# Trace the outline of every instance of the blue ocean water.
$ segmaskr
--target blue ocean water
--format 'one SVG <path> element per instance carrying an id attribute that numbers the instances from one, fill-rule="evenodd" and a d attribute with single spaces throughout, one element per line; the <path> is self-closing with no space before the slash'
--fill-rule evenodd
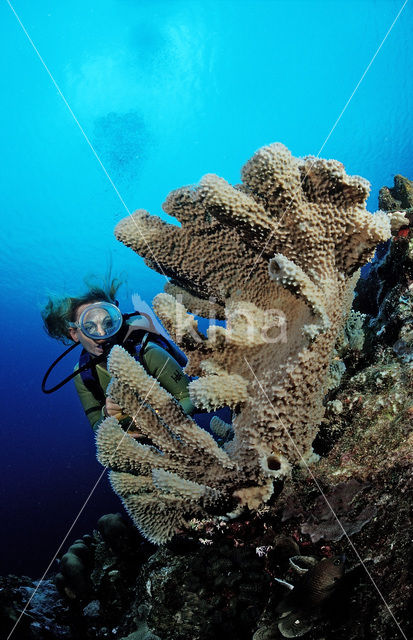
<path id="1" fill-rule="evenodd" d="M 196 181 L 211 171 L 234 183 L 239 181 L 239 169 L 257 148 L 274 141 L 283 142 L 296 156 L 317 154 L 342 161 L 348 173 L 362 175 L 373 184 L 368 209 L 375 211 L 379 187 L 392 184 L 396 172 L 412 178 L 413 3 L 404 4 L 402 0 L 106 0 L 66 3 L 49 0 L 0 2 L 0 32 L 2 93 L 0 125 L 1 137 L 1 249 L 2 297 L 1 366 L 2 414 L 0 436 L 1 500 L 1 574 L 11 572 L 41 575 L 75 520 L 65 547 L 78 535 L 92 529 L 101 514 L 121 508 L 104 477 L 78 515 L 103 470 L 96 461 L 93 436 L 71 383 L 49 397 L 39 390 L 44 371 L 64 348 L 44 334 L 39 311 L 49 292 L 75 294 L 81 289 L 84 274 L 103 274 L 112 260 L 114 272 L 128 276 L 119 301 L 125 311 L 132 310 L 131 293 L 138 292 L 148 303 L 164 286 L 164 277 L 149 270 L 140 258 L 114 239 L 113 227 L 128 212 L 140 207 L 162 216 L 161 204 L 170 190 Z M 68 356 L 61 373 L 70 372 L 75 359 Z"/>

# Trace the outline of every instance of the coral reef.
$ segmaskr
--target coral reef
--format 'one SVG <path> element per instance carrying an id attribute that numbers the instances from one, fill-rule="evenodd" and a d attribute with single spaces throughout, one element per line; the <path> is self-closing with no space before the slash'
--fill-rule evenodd
<path id="1" fill-rule="evenodd" d="M 270 577 L 263 571 L 264 561 L 257 556 L 253 547 L 234 548 L 230 540 L 221 537 L 221 543 L 211 547 L 204 545 L 189 551 L 174 551 L 163 549 L 154 554 L 141 573 L 137 591 L 136 610 L 140 616 L 145 616 L 148 626 L 156 631 L 160 638 L 207 638 L 212 640 L 218 637 L 232 637 L 241 640 L 249 640 L 253 629 L 268 596 Z M 171 630 L 172 619 L 177 627 Z"/>
<path id="2" fill-rule="evenodd" d="M 332 364 L 342 362 L 345 367 L 329 388 L 324 400 L 325 412 L 314 446 L 321 459 L 307 470 L 294 466 L 282 489 L 256 511 L 244 510 L 237 519 L 205 519 L 204 511 L 187 523 L 186 530 L 158 549 L 141 537 L 136 528 L 118 514 L 108 514 L 99 520 L 97 530 L 72 543 L 60 560 L 55 579 L 65 578 L 63 556 L 81 557 L 87 547 L 87 561 L 82 564 L 82 577 L 89 589 L 76 591 L 69 575 L 58 592 L 51 578 L 44 581 L 34 593 L 39 583 L 26 577 L 0 576 L 0 636 L 5 638 L 24 611 L 11 640 L 207 640 L 224 637 L 228 640 L 279 640 L 291 633 L 298 637 L 295 621 L 279 614 L 287 602 L 285 582 L 299 588 L 300 606 L 292 611 L 304 613 L 303 637 L 307 640 L 330 638 L 337 640 L 404 640 L 413 636 L 411 567 L 413 563 L 411 540 L 413 481 L 412 457 L 413 417 L 413 371 L 405 350 L 411 349 L 412 304 L 410 243 L 411 229 L 407 226 L 407 235 L 395 235 L 386 249 L 382 249 L 369 273 L 365 275 L 355 303 L 363 309 L 364 318 L 354 311 L 336 341 Z M 198 431 L 187 432 L 184 423 L 175 453 L 170 425 L 180 426 L 170 400 L 156 390 L 152 408 L 154 436 L 163 446 L 139 450 L 139 458 L 127 439 L 119 446 L 119 464 L 130 458 L 134 465 L 126 480 L 135 491 L 141 468 L 148 474 L 153 461 L 164 449 L 171 464 L 179 465 L 192 446 L 189 436 L 194 435 L 193 453 L 198 461 L 212 454 L 206 439 L 200 453 L 196 446 Z M 346 554 L 345 573 L 327 599 L 317 606 L 292 567 L 314 557 L 319 562 Z M 176 481 L 178 489 L 198 492 L 198 499 L 207 499 L 197 487 Z M 393 279 L 392 288 L 379 278 L 390 274 Z M 143 474 L 139 491 L 144 489 L 149 475 Z M 160 424 L 157 415 L 167 415 L 168 423 Z M 127 388 L 121 383 L 119 393 L 127 395 Z M 228 429 L 219 424 L 224 440 Z M 400 351 L 399 340 L 404 339 L 406 348 Z M 371 300 L 381 300 L 380 305 L 370 305 Z"/>
<path id="3" fill-rule="evenodd" d="M 294 465 L 311 460 L 312 444 L 324 412 L 323 399 L 328 387 L 328 373 L 334 345 L 350 309 L 358 268 L 372 256 L 376 244 L 390 238 L 390 217 L 383 213 L 371 214 L 364 209 L 369 186 L 363 178 L 347 175 L 339 162 L 308 157 L 298 160 L 280 143 L 261 148 L 242 168 L 242 184 L 234 187 L 215 175 L 206 175 L 196 187 L 185 187 L 169 194 L 163 209 L 181 224 L 179 228 L 141 210 L 117 224 L 116 237 L 144 257 L 148 265 L 172 278 L 170 286 L 154 300 L 154 308 L 170 333 L 189 358 L 187 373 L 198 378 L 189 385 L 194 404 L 209 410 L 226 404 L 234 409 L 234 438 L 220 449 L 209 435 L 198 428 L 156 382 L 120 348 L 113 348 L 108 366 L 113 379 L 109 394 L 131 415 L 139 415 L 137 422 L 143 434 L 153 440 L 153 446 L 135 443 L 112 418 L 102 423 L 97 438 L 99 460 L 112 469 L 111 481 L 141 531 L 152 541 L 165 542 L 193 516 L 206 517 L 211 510 L 223 513 L 245 506 L 255 510 L 272 497 L 275 481 L 289 476 Z M 210 326 L 206 336 L 199 332 L 194 314 L 204 312 L 207 300 L 212 301 L 218 317 L 227 319 L 226 326 Z M 179 300 L 180 292 L 188 310 Z"/>
<path id="4" fill-rule="evenodd" d="M 393 219 L 398 221 L 396 225 L 400 230 L 393 230 L 395 236 L 389 247 L 381 246 L 367 274 L 361 277 L 356 287 L 356 293 L 355 308 L 381 321 L 382 329 L 387 332 L 392 330 L 393 322 L 389 322 L 388 308 L 395 305 L 391 298 L 400 295 L 401 290 L 413 282 L 413 260 L 412 239 L 409 228 L 413 223 L 413 181 L 397 174 L 394 179 L 394 187 L 390 189 L 384 186 L 380 191 L 379 198 L 380 209 L 391 212 Z M 384 325 L 390 325 L 388 329 Z"/>
<path id="5" fill-rule="evenodd" d="M 0 578 L 0 638 L 7 638 L 13 629 L 12 640 L 74 640 L 72 621 L 69 620 L 70 614 L 70 605 L 62 599 L 57 590 L 52 579 L 44 580 L 39 586 L 38 582 L 27 577 L 8 576 Z M 30 605 L 26 608 L 28 602 L 31 597 Z"/>
<path id="6" fill-rule="evenodd" d="M 13 640 L 74 640 L 117 639 L 140 627 L 140 640 L 158 640 L 146 627 L 144 621 L 133 621 L 132 614 L 128 614 L 134 601 L 137 575 L 142 564 L 153 552 L 153 547 L 141 538 L 135 528 L 118 514 L 106 514 L 97 523 L 98 529 L 72 544 L 59 560 L 58 572 L 50 579 L 39 581 L 11 576 L 0 578 L 0 637 L 6 638 L 18 620 L 12 636 Z M 81 565 L 76 564 L 73 571 L 72 560 L 83 558 Z M 85 549 L 80 550 L 82 545 L 88 548 L 85 562 Z"/>

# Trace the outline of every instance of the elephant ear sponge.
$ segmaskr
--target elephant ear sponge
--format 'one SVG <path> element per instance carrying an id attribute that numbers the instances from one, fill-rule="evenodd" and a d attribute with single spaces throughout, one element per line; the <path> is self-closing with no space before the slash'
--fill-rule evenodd
<path id="1" fill-rule="evenodd" d="M 169 276 L 172 282 L 154 299 L 154 308 L 171 335 L 188 356 L 187 373 L 199 377 L 190 386 L 193 403 L 208 410 L 225 403 L 237 410 L 233 423 L 234 438 L 223 446 L 227 458 L 223 459 L 185 415 L 180 424 L 173 398 L 165 399 L 145 419 L 148 426 L 156 419 L 162 422 L 154 426 L 158 447 L 151 453 L 123 444 L 117 452 L 119 431 L 104 424 L 98 441 L 99 457 L 119 472 L 147 475 L 153 459 L 159 460 L 151 476 L 152 493 L 133 493 L 135 520 L 139 526 L 139 513 L 145 511 L 145 530 L 151 530 L 151 509 L 158 520 L 162 503 L 164 518 L 172 523 L 161 536 L 163 540 L 197 510 L 193 506 L 199 503 L 198 514 L 215 502 L 225 506 L 232 499 L 256 509 L 273 494 L 273 480 L 288 474 L 293 464 L 309 460 L 318 426 L 324 412 L 322 404 L 333 347 L 350 308 L 358 268 L 372 257 L 376 244 L 390 238 L 390 217 L 380 211 L 373 215 L 364 208 L 370 185 L 359 176 L 348 176 L 340 162 L 309 157 L 295 159 L 282 144 L 273 144 L 259 150 L 242 169 L 242 184 L 234 187 L 215 175 L 206 175 L 197 186 L 183 187 L 168 195 L 163 210 L 178 220 L 178 227 L 140 210 L 118 223 L 115 237 L 144 257 L 148 266 Z M 128 374 L 117 373 L 118 398 L 143 394 Z M 208 315 L 208 306 L 217 318 L 226 318 L 225 326 L 210 326 L 206 336 L 199 331 L 195 315 Z M 195 466 L 178 450 L 191 446 Z M 115 489 L 122 496 L 122 482 L 127 482 L 122 473 Z M 161 500 L 150 507 L 151 494 Z M 163 442 L 169 448 L 166 455 L 161 456 Z M 208 461 L 199 465 L 205 451 Z"/>

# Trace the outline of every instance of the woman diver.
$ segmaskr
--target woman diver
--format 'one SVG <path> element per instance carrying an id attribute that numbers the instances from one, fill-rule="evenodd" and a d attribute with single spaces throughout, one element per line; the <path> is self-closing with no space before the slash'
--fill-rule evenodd
<path id="1" fill-rule="evenodd" d="M 74 343 L 51 366 L 44 377 L 42 388 L 46 394 L 55 391 L 73 378 L 82 406 L 94 431 L 107 416 L 115 416 L 130 434 L 134 436 L 130 417 L 123 414 L 121 407 L 105 394 L 110 380 L 110 375 L 107 369 L 107 358 L 112 347 L 116 344 L 121 345 L 142 364 L 148 373 L 158 380 L 167 391 L 173 395 L 187 414 L 193 414 L 195 409 L 189 396 L 188 385 L 191 380 L 182 370 L 187 361 L 185 356 L 176 346 L 157 331 L 151 318 L 148 314 L 137 312 L 129 314 L 122 314 L 115 299 L 120 284 L 119 280 L 111 280 L 105 287 L 90 286 L 82 296 L 57 299 L 50 298 L 42 312 L 45 329 L 49 336 L 59 340 L 65 344 Z M 82 351 L 73 373 L 51 389 L 46 389 L 46 381 L 52 369 L 65 355 L 77 345 L 82 345 Z"/>

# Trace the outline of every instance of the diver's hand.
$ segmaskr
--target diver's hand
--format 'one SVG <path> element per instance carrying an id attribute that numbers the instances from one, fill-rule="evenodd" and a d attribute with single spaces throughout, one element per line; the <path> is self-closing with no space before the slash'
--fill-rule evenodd
<path id="1" fill-rule="evenodd" d="M 110 397 L 107 397 L 106 400 L 104 413 L 108 416 L 110 417 L 114 416 L 118 414 L 122 414 L 122 410 L 120 406 L 113 401 Z"/>

